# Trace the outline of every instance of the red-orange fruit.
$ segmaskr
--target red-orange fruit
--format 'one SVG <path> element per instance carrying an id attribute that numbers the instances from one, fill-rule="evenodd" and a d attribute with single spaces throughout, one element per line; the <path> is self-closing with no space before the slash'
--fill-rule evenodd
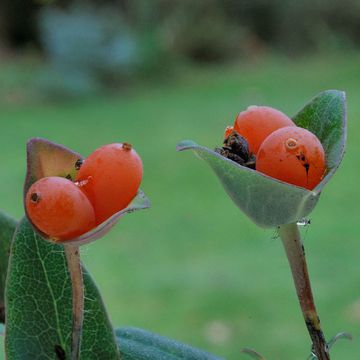
<path id="1" fill-rule="evenodd" d="M 247 108 L 247 110 L 240 112 L 235 121 L 234 128 L 236 131 L 248 141 L 249 149 L 250 153 L 255 154 L 257 153 L 260 146 L 265 139 L 273 132 L 283 127 L 291 126 L 295 126 L 292 120 L 282 112 L 273 108 L 266 106 L 256 106 L 254 105 Z"/>
<path id="2" fill-rule="evenodd" d="M 318 138 L 308 130 L 298 127 L 291 126 L 277 130 L 267 137 L 262 144 L 257 154 L 256 163 L 256 170 L 279 180 L 311 190 L 322 180 L 326 170 L 326 165 L 324 149 Z"/>
<path id="3" fill-rule="evenodd" d="M 25 202 L 27 214 L 31 221 L 39 230 L 55 240 L 66 240 L 73 239 L 90 230 L 95 226 L 95 214 L 92 206 L 90 202 L 81 190 L 72 181 L 59 177 L 47 177 L 39 180 L 33 184 L 27 192 Z"/>
<path id="4" fill-rule="evenodd" d="M 142 178 L 142 160 L 130 144 L 124 143 L 115 143 L 100 147 L 87 157 L 81 166 L 76 179 L 81 189 L 85 193 L 92 204 L 95 211 L 96 220 L 97 224 L 101 223 L 117 212 L 127 207 L 136 195 L 139 189 Z"/>

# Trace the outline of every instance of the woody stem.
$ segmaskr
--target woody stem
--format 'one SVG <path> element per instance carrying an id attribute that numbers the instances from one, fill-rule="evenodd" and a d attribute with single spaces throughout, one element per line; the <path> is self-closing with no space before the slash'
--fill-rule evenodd
<path id="1" fill-rule="evenodd" d="M 284 248 L 286 253 L 291 270 L 299 302 L 307 328 L 313 344 L 312 349 L 318 360 L 330 360 L 330 357 L 326 341 L 320 325 L 320 320 L 317 314 L 312 292 L 305 255 L 304 249 L 297 224 L 293 223 L 279 226 L 278 231 L 283 243 Z"/>

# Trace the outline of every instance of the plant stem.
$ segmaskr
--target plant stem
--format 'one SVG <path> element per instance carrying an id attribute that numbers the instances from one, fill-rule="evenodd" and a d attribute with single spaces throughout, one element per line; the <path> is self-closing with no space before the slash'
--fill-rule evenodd
<path id="1" fill-rule="evenodd" d="M 78 360 L 80 353 L 80 345 L 82 333 L 84 312 L 84 291 L 82 269 L 80 259 L 80 250 L 78 246 L 68 244 L 63 246 L 64 247 L 68 265 L 68 269 L 70 274 L 72 287 L 72 333 L 71 360 Z"/>
<path id="2" fill-rule="evenodd" d="M 291 270 L 298 298 L 305 322 L 313 344 L 313 348 L 312 350 L 317 357 L 318 360 L 330 360 L 330 356 L 328 350 L 328 346 L 321 328 L 319 319 L 314 302 L 305 255 L 304 249 L 297 224 L 293 223 L 293 224 L 282 225 L 278 227 L 279 234 L 282 240 Z"/>

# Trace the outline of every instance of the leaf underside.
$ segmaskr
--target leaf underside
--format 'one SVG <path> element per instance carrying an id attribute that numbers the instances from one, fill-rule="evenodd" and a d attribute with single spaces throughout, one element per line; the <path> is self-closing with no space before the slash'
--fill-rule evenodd
<path id="1" fill-rule="evenodd" d="M 24 218 L 17 229 L 12 245 L 6 289 L 6 330 L 5 347 L 8 360 L 47 359 L 70 359 L 71 336 L 72 326 L 72 308 L 71 285 L 64 253 L 63 246 L 50 243 L 44 240 L 36 234 L 26 218 Z M 80 358 L 86 360 L 98 359 L 111 360 L 119 359 L 115 336 L 107 315 L 100 295 L 96 286 L 84 267 L 85 301 L 84 324 Z"/>
<path id="2" fill-rule="evenodd" d="M 8 261 L 10 252 L 11 242 L 17 225 L 17 221 L 0 211 L 0 323 L 4 323 L 5 317 L 5 299 L 4 294 L 6 277 L 7 273 Z"/>
<path id="3" fill-rule="evenodd" d="M 116 330 L 116 335 L 121 355 L 121 360 L 185 360 L 224 360 L 211 354 L 173 340 L 138 328 L 125 327 Z"/>
<path id="4" fill-rule="evenodd" d="M 293 119 L 297 125 L 308 129 L 316 135 L 324 146 L 327 162 L 328 173 L 319 185 L 312 191 L 279 181 L 254 170 L 241 166 L 236 163 L 205 147 L 200 146 L 193 141 L 187 140 L 180 143 L 177 148 L 178 151 L 191 149 L 202 159 L 206 161 L 218 177 L 230 197 L 239 208 L 257 224 L 262 227 L 275 227 L 279 225 L 295 222 L 304 217 L 308 216 L 315 206 L 322 190 L 325 185 L 333 175 L 343 158 L 346 138 L 346 110 L 345 93 L 335 90 L 328 90 L 319 94 L 306 105 Z"/>

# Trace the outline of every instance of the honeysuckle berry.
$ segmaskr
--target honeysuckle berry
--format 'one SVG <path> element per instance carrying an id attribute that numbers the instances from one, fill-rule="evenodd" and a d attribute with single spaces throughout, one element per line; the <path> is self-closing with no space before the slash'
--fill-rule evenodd
<path id="1" fill-rule="evenodd" d="M 256 165 L 256 170 L 279 180 L 311 190 L 323 179 L 326 169 L 325 155 L 323 147 L 321 143 L 316 136 L 309 131 L 299 127 L 290 126 L 279 129 L 275 131 L 267 137 L 261 145 L 257 154 Z"/>
<path id="2" fill-rule="evenodd" d="M 86 195 L 92 204 L 95 212 L 96 219 L 96 223 L 100 224 L 114 214 L 127 207 L 136 195 L 139 189 L 142 178 L 143 171 L 141 159 L 129 143 L 115 143 L 100 147 L 87 157 L 81 165 L 76 178 L 77 183 L 79 187 Z"/>
<path id="3" fill-rule="evenodd" d="M 54 240 L 70 240 L 91 230 L 95 225 L 95 215 L 94 210 L 90 202 L 82 191 L 71 181 L 67 179 L 59 177 L 45 177 L 35 182 L 28 190 L 25 201 L 26 211 L 32 223 L 42 232 Z"/>
<path id="4" fill-rule="evenodd" d="M 280 111 L 267 106 L 257 106 L 253 105 L 248 107 L 246 111 L 240 112 L 235 121 L 234 126 L 234 130 L 236 131 L 248 141 L 250 154 L 256 154 L 261 144 L 271 133 L 280 128 L 290 126 L 295 126 L 292 120 L 286 115 Z"/>

